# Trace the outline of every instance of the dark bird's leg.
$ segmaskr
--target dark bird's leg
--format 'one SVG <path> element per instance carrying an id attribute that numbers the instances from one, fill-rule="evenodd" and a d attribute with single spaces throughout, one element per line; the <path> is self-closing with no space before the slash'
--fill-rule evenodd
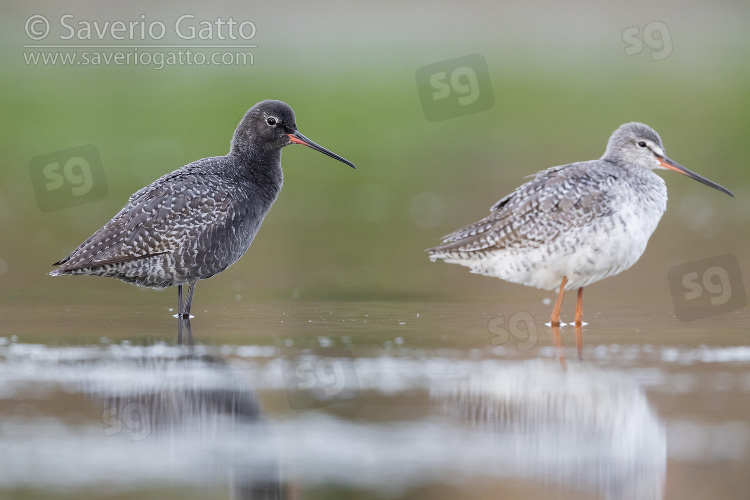
<path id="1" fill-rule="evenodd" d="M 177 317 L 182 319 L 183 315 L 183 310 L 182 289 L 182 285 L 178 285 L 178 310 Z"/>
<path id="2" fill-rule="evenodd" d="M 190 318 L 190 312 L 194 293 L 195 287 L 197 283 L 197 279 L 189 283 L 189 286 L 186 299 L 186 306 L 183 313 L 182 317 L 188 319 Z"/>
<path id="3" fill-rule="evenodd" d="M 560 315 L 562 303 L 565 292 L 565 286 L 567 282 L 567 277 L 563 277 L 560 288 L 559 292 L 558 297 L 554 306 L 551 318 L 551 326 L 560 326 Z"/>

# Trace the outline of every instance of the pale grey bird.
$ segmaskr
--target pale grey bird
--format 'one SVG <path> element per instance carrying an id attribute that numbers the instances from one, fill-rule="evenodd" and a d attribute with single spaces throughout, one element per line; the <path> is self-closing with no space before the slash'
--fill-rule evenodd
<path id="1" fill-rule="evenodd" d="M 664 180 L 654 173 L 653 169 L 668 169 L 676 171 L 732 196 L 729 190 L 685 168 L 666 156 L 659 134 L 645 124 L 632 122 L 621 126 L 611 135 L 604 155 L 598 160 L 579 162 L 553 167 L 542 171 L 493 206 L 490 215 L 479 221 L 445 236 L 442 245 L 427 250 L 432 261 L 439 259 L 469 267 L 473 272 L 547 290 L 560 289 L 550 320 L 553 326 L 560 324 L 560 310 L 565 290 L 578 289 L 575 324 L 582 325 L 582 303 L 583 287 L 628 269 L 639 259 L 666 208 L 667 192 Z"/>
<path id="2" fill-rule="evenodd" d="M 294 111 L 282 101 L 265 100 L 249 109 L 235 130 L 228 155 L 198 160 L 164 176 L 133 194 L 123 209 L 68 256 L 52 265 L 60 265 L 50 275 L 89 275 L 113 277 L 132 284 L 156 288 L 178 286 L 178 317 L 189 318 L 196 281 L 211 277 L 233 264 L 246 252 L 282 187 L 281 148 L 294 143 L 303 144 L 355 168 L 354 164 L 311 141 L 298 131 Z M 185 283 L 189 286 L 185 304 L 182 299 L 182 287 Z"/>

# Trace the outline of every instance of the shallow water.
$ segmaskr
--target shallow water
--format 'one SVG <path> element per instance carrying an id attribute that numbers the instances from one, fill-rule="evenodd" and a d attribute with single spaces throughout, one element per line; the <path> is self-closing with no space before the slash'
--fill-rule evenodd
<path id="1" fill-rule="evenodd" d="M 606 301 L 583 328 L 580 360 L 573 326 L 563 326 L 557 348 L 553 330 L 542 324 L 546 304 L 462 302 L 343 302 L 270 301 L 248 308 L 230 304 L 222 316 L 211 308 L 181 327 L 168 311 L 136 314 L 124 306 L 68 308 L 56 318 L 37 313 L 36 321 L 24 323 L 24 308 L 5 314 L 19 333 L 2 337 L 0 351 L 0 490 L 20 498 L 70 497 L 161 498 L 529 498 L 744 498 L 750 483 L 750 347 L 745 346 L 747 314 L 743 311 L 698 321 L 646 320 L 654 313 L 625 314 Z M 525 304 L 531 322 L 504 323 L 499 309 L 522 310 Z"/>

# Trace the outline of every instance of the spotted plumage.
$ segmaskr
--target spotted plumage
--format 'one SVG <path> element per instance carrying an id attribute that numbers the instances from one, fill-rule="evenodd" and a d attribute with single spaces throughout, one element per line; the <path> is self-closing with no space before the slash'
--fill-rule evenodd
<path id="1" fill-rule="evenodd" d="M 667 194 L 664 180 L 651 171 L 656 168 L 670 168 L 731 195 L 728 190 L 688 170 L 666 157 L 660 138 L 656 132 L 644 124 L 635 122 L 622 125 L 612 135 L 602 159 L 557 166 L 537 173 L 535 177 L 495 204 L 487 217 L 445 236 L 442 245 L 428 250 L 433 261 L 439 259 L 469 267 L 472 272 L 500 278 L 508 281 L 550 290 L 560 287 L 559 301 L 565 290 L 579 288 L 579 307 L 583 287 L 629 268 L 639 259 L 666 208 Z M 559 302 L 556 307 L 558 314 L 553 313 L 553 323 L 559 323 Z M 582 313 L 577 311 L 577 322 Z"/>
<path id="2" fill-rule="evenodd" d="M 64 259 L 56 263 L 60 267 L 52 271 L 51 275 L 91 275 L 113 277 L 129 283 L 156 288 L 179 286 L 179 313 L 182 317 L 189 315 L 194 287 L 198 280 L 208 278 L 224 270 L 238 260 L 248 249 L 282 187 L 283 177 L 280 160 L 282 147 L 294 143 L 303 144 L 354 167 L 351 163 L 309 140 L 297 131 L 294 113 L 284 102 L 268 100 L 258 103 L 247 112 L 235 132 L 228 155 L 198 160 L 164 176 L 133 194 L 122 210 Z M 190 286 L 184 309 L 181 297 L 183 283 Z"/>

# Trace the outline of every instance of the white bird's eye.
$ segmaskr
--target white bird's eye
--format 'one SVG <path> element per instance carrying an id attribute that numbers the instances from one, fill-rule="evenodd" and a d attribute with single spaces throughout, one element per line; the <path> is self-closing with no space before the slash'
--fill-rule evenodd
<path id="1" fill-rule="evenodd" d="M 276 118 L 271 116 L 272 117 L 268 117 L 266 121 L 268 125 L 273 126 L 274 126 L 277 124 L 277 120 Z"/>
<path id="2" fill-rule="evenodd" d="M 645 141 L 640 141 L 637 143 L 639 147 L 646 147 L 647 145 Z"/>

